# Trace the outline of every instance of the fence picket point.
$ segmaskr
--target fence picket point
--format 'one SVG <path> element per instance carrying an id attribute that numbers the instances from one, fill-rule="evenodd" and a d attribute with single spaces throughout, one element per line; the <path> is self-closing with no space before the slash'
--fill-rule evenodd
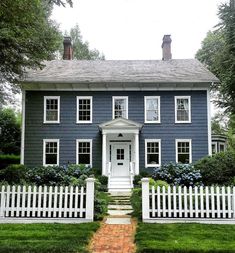
<path id="1" fill-rule="evenodd" d="M 58 194 L 58 188 L 56 185 L 54 188 L 54 196 L 53 211 L 53 216 L 54 218 L 57 217 L 57 208 Z"/>
<path id="2" fill-rule="evenodd" d="M 46 212 L 47 214 L 46 210 L 47 212 L 47 186 L 44 186 L 43 193 L 43 217 L 46 217 Z"/>
<path id="3" fill-rule="evenodd" d="M 217 218 L 220 218 L 221 217 L 220 208 L 220 190 L 218 186 L 216 188 L 216 198 L 217 202 L 216 200 L 217 204 Z"/>
<path id="4" fill-rule="evenodd" d="M 28 186 L 27 197 L 27 204 L 26 209 L 27 207 L 27 212 L 26 216 L 29 217 L 30 217 L 31 209 L 31 186 Z"/>
<path id="5" fill-rule="evenodd" d="M 198 204 L 198 188 L 196 185 L 194 189 L 195 203 L 195 218 L 198 218 L 198 209 L 199 211 Z"/>
<path id="6" fill-rule="evenodd" d="M 231 188 L 229 187 L 227 187 L 227 196 L 228 210 L 228 218 L 231 218 L 231 210 L 232 212 L 231 207 Z"/>
<path id="7" fill-rule="evenodd" d="M 177 217 L 177 211 L 176 196 L 176 186 L 173 186 L 173 209 L 174 217 Z"/>
<path id="8" fill-rule="evenodd" d="M 225 192 L 225 188 L 223 185 L 222 190 L 222 217 L 225 218 L 226 218 L 226 212 L 225 207 L 226 209 L 225 204 L 225 197 L 226 199 Z"/>
<path id="9" fill-rule="evenodd" d="M 78 208 L 79 210 L 78 205 L 78 195 L 79 197 L 78 192 L 78 186 L 76 186 L 75 189 L 75 208 L 74 213 L 75 217 L 74 215 L 75 218 L 78 217 Z"/>
<path id="10" fill-rule="evenodd" d="M 157 189 L 157 193 L 156 195 L 155 194 L 155 190 L 154 186 L 152 186 L 151 191 L 152 208 L 152 217 L 156 217 L 155 212 L 156 209 L 155 204 L 155 202 L 156 196 L 157 194 L 157 216 L 159 217 L 159 213 L 158 212 L 159 212 L 158 197 L 158 186 Z"/>
<path id="11" fill-rule="evenodd" d="M 202 186 L 200 186 L 200 208 L 201 218 L 204 218 L 204 213 L 205 215 L 204 210 L 204 190 Z"/>
<path id="12" fill-rule="evenodd" d="M 187 218 L 188 216 L 188 208 L 187 197 L 188 197 L 187 194 L 188 196 L 187 192 L 187 188 L 188 187 L 184 186 L 184 218 Z"/>
<path id="13" fill-rule="evenodd" d="M 205 188 L 206 205 L 206 217 L 209 218 L 210 217 L 209 208 L 209 193 L 207 185 Z"/>
<path id="14" fill-rule="evenodd" d="M 42 207 L 41 209 L 42 203 L 42 187 L 41 184 L 38 188 L 38 202 L 37 213 L 37 217 L 41 217 L 41 213 Z"/>
<path id="15" fill-rule="evenodd" d="M 83 210 L 84 196 L 84 187 L 81 187 L 80 194 L 80 206 L 79 217 L 82 217 L 83 215 Z M 87 196 L 86 197 L 87 199 Z"/>
<path id="16" fill-rule="evenodd" d="M 215 218 L 215 197 L 214 186 L 212 186 L 210 187 L 211 195 L 211 208 L 212 218 Z"/>
<path id="17" fill-rule="evenodd" d="M 0 189 L 1 190 L 0 193 L 0 202 L 1 200 L 0 205 L 0 218 L 3 218 L 4 216 L 5 210 L 6 198 L 5 194 L 6 195 L 5 191 L 5 187 L 3 184 Z"/>
<path id="18" fill-rule="evenodd" d="M 64 193 L 63 195 L 64 191 L 64 189 L 61 185 L 60 187 L 59 200 L 59 210 L 58 217 L 61 218 L 62 217 L 62 213 L 63 201 Z"/>
<path id="19" fill-rule="evenodd" d="M 17 190 L 16 197 L 16 217 L 19 217 L 20 205 L 21 191 L 21 187 L 22 186 L 18 185 L 17 189 L 16 192 Z"/>
<path id="20" fill-rule="evenodd" d="M 169 185 L 168 190 L 168 217 L 172 217 L 172 215 L 171 210 L 172 212 L 171 207 L 171 188 Z"/>
<path id="21" fill-rule="evenodd" d="M 179 217 L 182 218 L 182 188 L 180 185 L 178 188 L 179 199 L 178 197 L 179 201 Z"/>
<path id="22" fill-rule="evenodd" d="M 164 185 L 162 190 L 163 202 L 163 217 L 166 217 L 166 188 Z"/>

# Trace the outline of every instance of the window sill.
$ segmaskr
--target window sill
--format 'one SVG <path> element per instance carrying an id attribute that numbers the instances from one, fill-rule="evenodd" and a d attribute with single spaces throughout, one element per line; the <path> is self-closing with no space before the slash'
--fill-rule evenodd
<path id="1" fill-rule="evenodd" d="M 56 121 L 44 121 L 43 124 L 60 124 L 60 122 Z"/>

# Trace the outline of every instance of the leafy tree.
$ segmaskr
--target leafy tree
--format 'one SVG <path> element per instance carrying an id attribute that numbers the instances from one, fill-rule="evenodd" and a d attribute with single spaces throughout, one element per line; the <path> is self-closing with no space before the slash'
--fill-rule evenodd
<path id="1" fill-rule="evenodd" d="M 226 134 L 228 129 L 228 119 L 227 115 L 223 114 L 225 113 L 218 113 L 220 112 L 216 113 L 214 117 L 213 117 L 211 121 L 211 125 L 212 133 L 215 134 Z"/>
<path id="2" fill-rule="evenodd" d="M 74 59 L 81 60 L 103 60 L 105 59 L 104 55 L 97 50 L 98 49 L 91 49 L 89 48 L 89 44 L 87 41 L 83 42 L 83 41 L 80 29 L 78 25 L 75 26 L 75 27 L 70 30 L 70 32 L 69 36 L 70 36 L 72 40 L 73 50 L 73 55 Z"/>
<path id="3" fill-rule="evenodd" d="M 202 43 L 202 48 L 198 50 L 196 54 L 196 58 L 207 65 L 208 68 L 220 79 L 221 83 L 212 85 L 212 89 L 218 93 L 218 99 L 217 104 L 225 108 L 227 112 L 235 114 L 235 0 L 230 0 L 230 4 L 226 3 L 220 5 L 218 14 L 221 22 L 217 26 L 217 30 L 208 32 L 206 37 Z"/>
<path id="4" fill-rule="evenodd" d="M 66 4 L 64 1 L 60 0 L 49 0 L 49 3 L 53 3 L 59 6 L 61 6 L 65 7 L 67 2 L 67 5 L 68 3 L 70 7 L 73 7 L 73 1 L 71 0 L 66 0 Z"/>
<path id="5" fill-rule="evenodd" d="M 0 125 L 1 129 L 0 140 L 0 149 L 3 153 L 8 154 L 19 154 L 20 152 L 20 141 L 21 135 L 20 124 L 19 115 L 16 114 L 13 110 L 8 108 L 9 109 L 6 109 L 0 110 Z"/>
<path id="6" fill-rule="evenodd" d="M 53 59 L 55 51 L 58 49 L 61 42 L 61 35 L 56 24 L 52 22 L 49 18 L 53 5 L 49 0 L 1 0 L 0 3 L 0 81 L 1 85 L 0 92 L 0 96 L 3 103 L 6 95 L 6 86 L 16 93 L 17 89 L 17 81 L 22 77 L 25 72 L 26 68 L 34 68 L 43 67 L 42 61 Z"/>

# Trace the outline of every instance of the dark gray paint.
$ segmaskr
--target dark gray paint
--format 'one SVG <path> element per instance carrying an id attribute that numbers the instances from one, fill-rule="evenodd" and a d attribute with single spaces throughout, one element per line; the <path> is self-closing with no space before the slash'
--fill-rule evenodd
<path id="1" fill-rule="evenodd" d="M 93 139 L 93 167 L 101 168 L 102 164 L 102 145 L 101 134 L 98 128 L 98 124 L 108 121 L 112 119 L 112 96 L 128 96 L 129 108 L 129 119 L 140 123 L 144 125 L 140 134 L 140 168 L 144 168 L 145 161 L 144 152 L 144 141 L 146 138 L 157 139 L 161 139 L 162 152 L 162 163 L 175 161 L 175 139 L 185 138 L 186 139 L 192 139 L 192 159 L 195 161 L 208 154 L 207 98 L 207 91 L 145 91 L 141 92 L 137 91 L 101 91 L 94 92 L 56 91 L 26 91 L 26 110 L 25 114 L 26 118 L 25 127 L 25 164 L 29 166 L 35 166 L 42 165 L 43 147 L 43 139 L 57 138 L 60 139 L 60 165 L 65 165 L 69 162 L 76 163 L 76 139 L 83 138 Z M 93 124 L 76 124 L 76 96 L 93 96 Z M 161 96 L 161 124 L 144 124 L 144 96 Z M 44 96 L 51 96 L 49 95 L 60 96 L 60 109 L 60 124 L 43 124 L 43 110 Z M 188 124 L 175 124 L 175 119 L 174 96 L 179 96 L 182 95 L 191 96 L 191 115 L 192 123 Z"/>

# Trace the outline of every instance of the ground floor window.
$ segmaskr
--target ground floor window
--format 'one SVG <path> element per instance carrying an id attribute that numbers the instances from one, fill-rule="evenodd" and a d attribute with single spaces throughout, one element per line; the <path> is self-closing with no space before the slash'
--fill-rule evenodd
<path id="1" fill-rule="evenodd" d="M 176 163 L 179 163 L 188 164 L 192 162 L 192 157 L 191 144 L 191 140 L 181 139 L 177 139 L 176 142 Z"/>
<path id="2" fill-rule="evenodd" d="M 43 142 L 43 166 L 48 166 L 59 165 L 59 140 L 57 139 L 44 139 Z"/>
<path id="3" fill-rule="evenodd" d="M 84 164 L 92 167 L 92 140 L 82 139 L 84 140 L 77 140 L 77 148 L 76 163 L 79 164 Z"/>
<path id="4" fill-rule="evenodd" d="M 145 142 L 145 167 L 153 167 L 160 166 L 161 162 L 161 141 L 158 139 L 146 139 Z"/>

